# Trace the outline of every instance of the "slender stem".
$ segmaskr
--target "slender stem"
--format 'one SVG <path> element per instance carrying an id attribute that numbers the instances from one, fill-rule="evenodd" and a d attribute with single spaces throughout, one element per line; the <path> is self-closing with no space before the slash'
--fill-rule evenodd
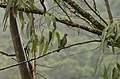
<path id="1" fill-rule="evenodd" d="M 111 10 L 109 5 L 109 1 L 108 0 L 104 0 L 105 2 L 106 7 L 109 18 L 110 22 L 111 25 L 113 23 L 113 19 Z"/>

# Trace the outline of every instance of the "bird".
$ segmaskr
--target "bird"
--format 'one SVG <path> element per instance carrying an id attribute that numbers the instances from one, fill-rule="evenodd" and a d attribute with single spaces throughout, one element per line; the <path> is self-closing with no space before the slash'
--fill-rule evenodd
<path id="1" fill-rule="evenodd" d="M 58 49 L 57 52 L 58 52 L 62 49 L 59 48 L 61 48 L 65 47 L 65 46 L 67 43 L 67 34 L 64 34 L 63 38 L 60 40 L 60 44 L 58 48 L 59 49 L 60 49 L 59 51 Z"/>

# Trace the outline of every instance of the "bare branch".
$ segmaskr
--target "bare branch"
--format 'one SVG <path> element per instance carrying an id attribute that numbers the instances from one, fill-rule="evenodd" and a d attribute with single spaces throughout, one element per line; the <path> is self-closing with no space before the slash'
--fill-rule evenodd
<path id="1" fill-rule="evenodd" d="M 111 25 L 113 23 L 113 19 L 111 10 L 109 4 L 108 0 L 104 0 L 105 2 L 106 7 L 109 18 L 110 22 Z"/>
<path id="2" fill-rule="evenodd" d="M 84 0 L 84 1 L 89 8 L 102 20 L 106 25 L 108 25 L 106 21 L 93 9 L 88 3 L 86 0 Z M 95 2 L 94 5 L 96 6 Z M 96 9 L 96 8 L 95 7 L 95 9 Z"/>
<path id="3" fill-rule="evenodd" d="M 34 60 L 39 59 L 46 56 L 50 54 L 52 54 L 56 52 L 59 53 L 56 51 L 68 48 L 75 46 L 89 43 L 94 42 L 101 42 L 101 40 L 90 40 L 92 41 L 88 41 L 80 43 L 76 43 L 62 48 L 57 49 L 51 52 L 49 52 L 43 55 L 36 58 L 35 58 L 25 61 L 15 64 L 2 68 L 0 68 L 0 71 L 3 70 L 17 66 L 18 66 L 24 63 L 29 62 Z"/>
<path id="4" fill-rule="evenodd" d="M 87 26 L 83 26 L 75 23 L 67 20 L 68 19 L 64 19 L 62 20 L 61 18 L 55 17 L 56 18 L 56 22 L 57 21 L 70 26 L 73 27 L 80 28 L 84 30 L 88 31 L 95 34 L 101 35 L 102 33 L 102 31 L 96 29 L 88 28 Z M 24 9 L 25 8 L 21 8 L 19 7 L 18 11 L 21 11 L 30 13 L 39 14 L 43 15 L 44 13 L 44 11 L 40 10 L 33 10 L 35 9 L 31 10 L 30 10 L 26 8 Z M 5 8 L 6 8 L 6 5 L 4 5 L 0 4 L 0 7 Z M 47 13 L 51 15 L 53 14 Z M 98 23 L 98 25 L 99 25 L 99 24 Z M 102 27 L 102 26 L 101 25 L 101 27 Z"/>
<path id="5" fill-rule="evenodd" d="M 74 22 L 69 21 L 66 19 L 62 19 L 64 20 L 57 18 L 56 19 L 57 21 L 72 27 L 80 28 L 84 30 L 88 31 L 95 34 L 100 35 L 102 34 L 102 31 L 97 29 L 91 28 L 88 27 L 84 25 L 80 25 Z"/>
<path id="6" fill-rule="evenodd" d="M 0 51 L 1 54 L 7 56 L 15 56 L 15 54 L 7 54 L 6 52 Z"/>
<path id="7" fill-rule="evenodd" d="M 67 13 L 62 7 L 56 0 L 54 0 L 57 4 L 62 10 L 66 15 L 71 22 L 72 20 L 71 19 Z"/>
<path id="8" fill-rule="evenodd" d="M 83 9 L 73 1 L 71 0 L 62 0 L 64 1 L 72 7 L 76 12 L 84 17 L 88 20 L 94 25 L 96 26 L 93 28 L 96 28 L 100 30 L 103 30 L 105 28 L 104 25 L 103 25 L 100 23 L 91 15 Z"/>

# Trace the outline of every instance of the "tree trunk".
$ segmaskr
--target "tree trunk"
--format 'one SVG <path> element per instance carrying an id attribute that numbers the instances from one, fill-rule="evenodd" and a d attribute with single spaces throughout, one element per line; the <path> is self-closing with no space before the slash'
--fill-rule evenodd
<path id="1" fill-rule="evenodd" d="M 17 24 L 15 16 L 13 15 L 13 11 L 11 11 L 10 14 L 10 30 L 12 39 L 15 52 L 18 64 L 19 63 L 25 61 L 26 61 L 23 49 L 22 47 L 20 38 L 17 26 Z M 22 79 L 33 79 L 29 70 L 26 63 L 22 63 L 24 64 L 19 65 L 19 68 L 21 76 Z"/>

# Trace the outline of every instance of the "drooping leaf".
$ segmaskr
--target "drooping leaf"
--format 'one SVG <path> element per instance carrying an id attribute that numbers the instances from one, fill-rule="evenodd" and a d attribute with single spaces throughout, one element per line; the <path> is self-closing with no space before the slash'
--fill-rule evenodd
<path id="1" fill-rule="evenodd" d="M 120 22 L 118 25 L 117 23 L 116 29 L 115 33 L 116 32 L 115 38 L 115 42 L 117 40 L 119 40 L 120 34 Z"/>
<path id="2" fill-rule="evenodd" d="M 42 54 L 44 47 L 44 37 L 42 36 L 39 43 L 40 43 L 39 46 L 39 55 L 43 55 Z"/>
<path id="3" fill-rule="evenodd" d="M 30 33 L 29 35 L 30 31 L 29 23 L 27 23 L 26 32 L 27 37 L 29 38 L 30 37 Z"/>
<path id="4" fill-rule="evenodd" d="M 118 63 L 117 62 L 117 67 L 120 73 L 120 64 Z"/>
<path id="5" fill-rule="evenodd" d="M 111 41 L 112 49 L 113 54 L 115 54 L 114 46 L 113 41 Z"/>
<path id="6" fill-rule="evenodd" d="M 47 40 L 45 46 L 43 53 L 42 54 L 42 55 L 46 54 L 46 53 L 48 49 L 49 44 Z"/>
<path id="7" fill-rule="evenodd" d="M 19 15 L 19 17 L 20 21 L 24 21 L 23 11 L 22 13 L 20 10 Z"/>
<path id="8" fill-rule="evenodd" d="M 100 43 L 104 44 L 104 42 L 106 39 L 108 27 L 107 27 L 103 30 L 102 35 L 102 42 Z"/>
<path id="9" fill-rule="evenodd" d="M 38 43 L 38 37 L 35 33 L 33 40 L 32 38 L 32 52 L 36 52 Z"/>
<path id="10" fill-rule="evenodd" d="M 18 12 L 18 8 L 19 4 L 18 6 L 19 2 L 18 0 L 15 0 L 12 5 L 13 5 L 13 6 L 12 10 L 15 17 L 17 17 Z"/>
<path id="11" fill-rule="evenodd" d="M 55 29 L 56 27 L 56 21 L 53 21 L 53 25 Z"/>
<path id="12" fill-rule="evenodd" d="M 42 55 L 44 47 L 45 39 L 43 34 L 44 30 L 45 29 L 42 29 L 40 35 L 41 33 L 41 37 L 39 43 L 39 55 Z"/>
<path id="13" fill-rule="evenodd" d="M 104 67 L 104 72 L 103 77 L 104 79 L 108 79 L 108 72 L 106 67 Z"/>
<path id="14" fill-rule="evenodd" d="M 32 48 L 31 52 L 34 53 L 32 52 L 36 52 L 37 48 L 37 46 L 35 40 L 32 40 Z"/>
<path id="15" fill-rule="evenodd" d="M 32 31 L 33 33 L 32 29 L 32 25 L 29 21 L 27 24 L 26 33 L 28 38 L 32 36 Z"/>
<path id="16" fill-rule="evenodd" d="M 21 1 L 23 2 L 24 6 L 25 9 L 26 7 L 31 10 L 32 10 L 31 6 L 29 2 L 30 1 L 23 1 L 25 0 Z"/>
<path id="17" fill-rule="evenodd" d="M 51 24 L 51 19 L 50 15 L 46 14 L 45 15 L 45 20 L 47 24 L 47 26 L 50 26 Z"/>
<path id="18" fill-rule="evenodd" d="M 53 32 L 49 31 L 49 44 L 52 38 L 52 33 Z"/>
<path id="19" fill-rule="evenodd" d="M 38 45 L 38 37 L 35 33 L 34 38 L 36 45 Z"/>
<path id="20" fill-rule="evenodd" d="M 57 31 L 56 34 L 58 41 L 58 46 L 60 46 L 60 35 Z"/>
<path id="21" fill-rule="evenodd" d="M 52 16 L 52 19 L 54 28 L 56 28 L 56 20 L 54 16 Z"/>
<path id="22" fill-rule="evenodd" d="M 108 38 L 107 40 L 107 36 L 108 32 L 107 34 L 108 28 L 107 26 L 103 31 L 102 34 L 102 40 L 101 45 L 103 48 L 103 52 L 104 52 L 107 46 Z"/>
<path id="23" fill-rule="evenodd" d="M 100 66 L 103 60 L 103 56 L 99 55 L 101 56 L 98 56 L 95 67 L 94 76 L 97 71 L 98 70 L 100 70 Z"/>
<path id="24" fill-rule="evenodd" d="M 33 19 L 30 13 L 26 13 L 27 16 L 30 22 L 32 19 Z"/>
<path id="25" fill-rule="evenodd" d="M 103 44 L 103 51 L 104 53 L 108 45 L 108 40 L 105 40 Z"/>
<path id="26" fill-rule="evenodd" d="M 19 18 L 22 25 L 21 27 L 21 31 L 25 30 L 24 29 L 24 25 L 25 27 L 24 23 L 24 19 L 23 12 L 20 11 L 19 14 Z"/>
<path id="27" fill-rule="evenodd" d="M 8 17 L 10 13 L 11 3 L 12 5 L 13 0 L 8 0 L 7 3 L 7 4 L 4 17 L 3 20 L 4 28 L 3 26 L 3 31 L 5 31 L 7 27 L 7 25 L 6 25 Z"/>
<path id="28" fill-rule="evenodd" d="M 119 76 L 118 73 L 117 69 L 114 67 L 112 71 L 112 79 L 118 79 Z"/>

